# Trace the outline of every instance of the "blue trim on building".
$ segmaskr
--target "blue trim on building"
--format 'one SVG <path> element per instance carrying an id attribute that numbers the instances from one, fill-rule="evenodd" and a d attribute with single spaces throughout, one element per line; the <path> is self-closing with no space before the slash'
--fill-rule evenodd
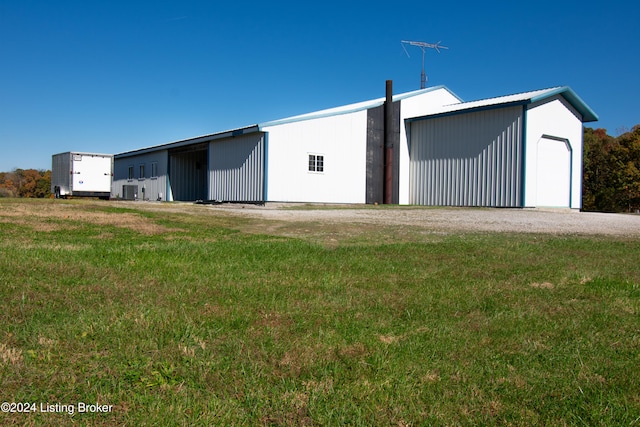
<path id="1" fill-rule="evenodd" d="M 526 105 L 522 105 L 522 133 L 521 137 L 522 143 L 522 150 L 521 181 L 521 187 L 520 192 L 521 202 L 520 204 L 522 208 L 526 207 L 525 203 L 526 199 L 526 183 L 527 147 L 527 124 L 526 126 L 527 118 L 527 109 Z"/>
<path id="2" fill-rule="evenodd" d="M 573 168 L 574 154 L 573 149 L 569 140 L 565 140 L 570 152 L 570 167 L 569 174 L 570 172 L 569 187 L 569 199 L 568 208 L 572 208 L 573 185 L 574 181 L 573 172 Z"/>
<path id="3" fill-rule="evenodd" d="M 268 201 L 268 168 L 269 146 L 268 142 L 269 138 L 269 133 L 264 131 L 263 150 L 263 163 L 264 161 L 263 170 L 263 201 L 266 202 Z"/>

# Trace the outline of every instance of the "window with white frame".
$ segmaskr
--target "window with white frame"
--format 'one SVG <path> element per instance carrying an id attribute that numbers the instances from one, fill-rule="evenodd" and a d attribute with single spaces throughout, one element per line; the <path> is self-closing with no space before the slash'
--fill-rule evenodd
<path id="1" fill-rule="evenodd" d="M 324 172 L 324 155 L 314 154 L 309 154 L 309 158 L 308 169 L 311 172 Z"/>
<path id="2" fill-rule="evenodd" d="M 130 165 L 128 168 L 128 178 L 129 180 L 133 180 L 134 178 L 134 169 L 133 165 Z"/>
<path id="3" fill-rule="evenodd" d="M 140 164 L 139 166 L 139 170 L 140 174 L 139 175 L 139 179 L 144 179 L 145 177 L 145 166 L 144 164 Z"/>
<path id="4" fill-rule="evenodd" d="M 158 162 L 152 162 L 151 165 L 151 178 L 154 178 L 158 176 L 157 174 L 157 170 Z"/>

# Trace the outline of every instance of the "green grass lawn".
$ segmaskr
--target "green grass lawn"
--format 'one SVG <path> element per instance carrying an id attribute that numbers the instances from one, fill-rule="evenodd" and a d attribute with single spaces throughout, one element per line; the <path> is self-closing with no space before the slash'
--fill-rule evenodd
<path id="1" fill-rule="evenodd" d="M 200 207 L 202 214 L 165 210 L 137 210 L 137 205 L 77 201 L 0 199 L 0 401 L 37 403 L 36 413 L 0 413 L 1 425 L 321 425 L 388 426 L 457 425 L 640 426 L 640 241 L 616 238 L 487 233 L 444 234 L 399 232 L 396 241 L 376 236 L 395 234 L 390 226 L 342 239 L 339 230 L 332 229 L 334 244 L 326 245 L 299 232 L 297 238 L 255 233 L 257 219 L 237 218 Z M 107 413 L 78 413 L 79 402 L 113 406 Z M 41 412 L 40 404 L 73 406 L 76 412 Z"/>

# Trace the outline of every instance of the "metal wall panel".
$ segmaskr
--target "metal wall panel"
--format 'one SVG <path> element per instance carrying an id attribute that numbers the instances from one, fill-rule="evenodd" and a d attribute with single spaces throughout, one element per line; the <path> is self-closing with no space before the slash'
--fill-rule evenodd
<path id="1" fill-rule="evenodd" d="M 131 194 L 131 186 L 137 186 L 137 191 L 138 199 L 155 200 L 167 200 L 167 180 L 168 150 L 161 150 L 153 152 L 132 156 L 114 158 L 114 175 L 112 185 L 112 197 L 119 198 L 125 198 L 125 191 L 127 195 Z M 140 176 L 140 165 L 144 165 L 145 176 Z M 129 167 L 133 167 L 133 178 L 129 180 Z M 152 173 L 154 168 L 153 164 L 155 164 L 155 177 Z M 126 190 L 124 186 L 129 186 Z"/>
<path id="2" fill-rule="evenodd" d="M 384 105 L 367 110 L 366 161 L 366 204 L 383 203 L 385 190 L 385 104 Z M 392 198 L 391 203 L 395 204 L 399 203 L 400 158 L 400 123 L 401 103 L 397 101 L 393 103 L 392 121 L 393 128 L 389 135 L 392 140 L 388 142 L 392 148 Z"/>
<path id="3" fill-rule="evenodd" d="M 70 172 L 72 170 L 71 161 L 72 153 L 67 152 L 58 154 L 52 156 L 51 194 L 64 195 L 71 193 L 71 178 L 72 176 Z M 56 194 L 56 187 L 58 187 L 58 194 Z"/>
<path id="4" fill-rule="evenodd" d="M 412 122 L 410 128 L 410 203 L 420 205 L 517 207 L 522 205 L 523 110 L 521 106 L 516 106 L 426 119 Z"/>
<path id="5" fill-rule="evenodd" d="M 382 204 L 384 197 L 384 105 L 367 110 L 367 141 L 366 164 L 366 204 L 378 203 Z"/>
<path id="6" fill-rule="evenodd" d="M 549 205 L 550 201 L 544 199 L 552 194 L 560 195 L 569 191 L 570 199 L 569 208 L 577 209 L 581 208 L 582 198 L 581 194 L 582 188 L 583 127 L 582 118 L 564 98 L 560 96 L 546 99 L 527 106 L 526 115 L 525 185 L 523 205 L 528 207 Z M 566 175 L 562 178 L 556 177 L 553 186 L 544 184 L 545 178 L 550 174 L 558 173 L 557 167 L 565 171 L 566 165 L 553 165 L 560 158 L 565 159 L 568 153 L 560 151 L 554 155 L 540 157 L 540 144 L 541 138 L 550 138 L 557 141 L 565 141 L 570 151 L 570 179 L 566 181 Z M 539 184 L 546 185 L 546 189 L 538 189 Z M 546 192 L 542 199 L 537 199 Z M 559 206 L 567 206 L 564 202 Z M 554 159 L 549 157 L 559 157 Z"/>
<path id="7" fill-rule="evenodd" d="M 247 135 L 239 136 L 224 140 L 211 142 L 209 149 L 209 200 L 240 202 L 264 202 L 264 133 L 253 133 Z"/>
<path id="8" fill-rule="evenodd" d="M 331 203 L 365 203 L 366 187 L 367 109 L 353 112 L 266 126 L 262 128 L 268 135 L 268 145 L 266 173 L 268 177 L 265 196 L 268 201 L 287 202 Z M 309 155 L 322 155 L 324 159 L 324 172 L 309 171 Z"/>

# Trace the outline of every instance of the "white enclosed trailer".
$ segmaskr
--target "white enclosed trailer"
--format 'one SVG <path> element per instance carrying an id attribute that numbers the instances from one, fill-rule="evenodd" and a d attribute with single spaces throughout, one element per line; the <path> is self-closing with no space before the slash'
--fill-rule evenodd
<path id="1" fill-rule="evenodd" d="M 109 200 L 113 173 L 113 155 L 75 152 L 66 152 L 53 155 L 52 160 L 51 192 L 58 198 L 64 198 L 68 196 L 81 197 L 97 197 Z"/>

